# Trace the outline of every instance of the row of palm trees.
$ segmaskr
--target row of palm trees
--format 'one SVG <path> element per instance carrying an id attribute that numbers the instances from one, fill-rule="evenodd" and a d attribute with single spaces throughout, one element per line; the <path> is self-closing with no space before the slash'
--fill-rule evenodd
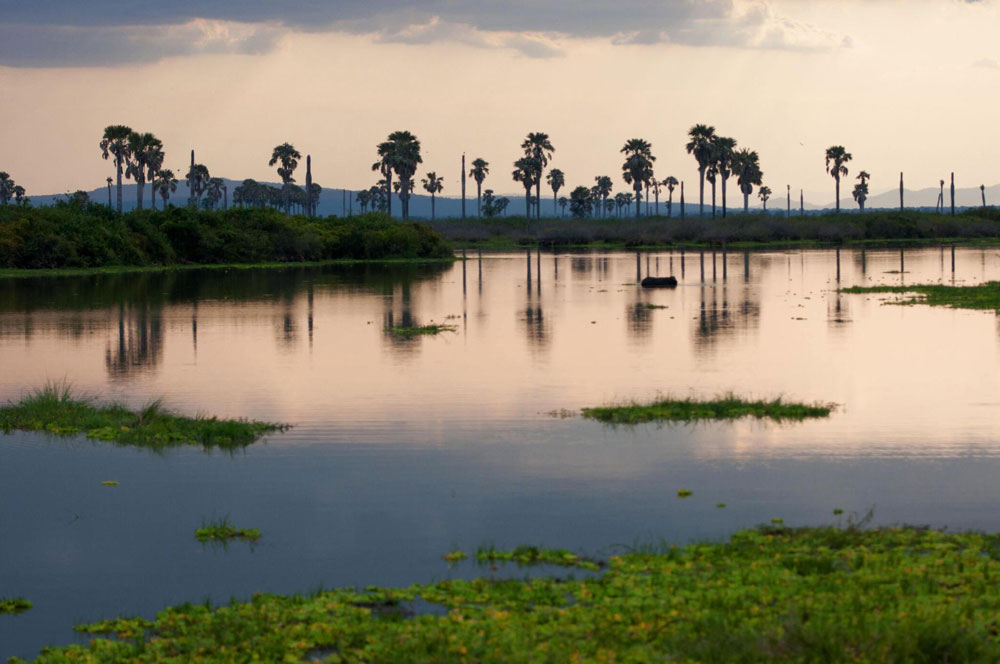
<path id="1" fill-rule="evenodd" d="M 7 205 L 13 199 L 16 205 L 25 205 L 30 202 L 26 195 L 26 191 L 24 187 L 16 184 L 13 178 L 6 172 L 0 171 L 0 204 Z"/>

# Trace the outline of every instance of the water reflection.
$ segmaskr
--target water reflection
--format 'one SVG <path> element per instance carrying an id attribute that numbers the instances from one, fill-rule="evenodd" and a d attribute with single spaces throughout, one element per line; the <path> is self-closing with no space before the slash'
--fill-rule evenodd
<path id="1" fill-rule="evenodd" d="M 761 304 L 753 299 L 754 289 L 747 287 L 738 288 L 735 303 L 730 303 L 732 287 L 724 285 L 705 286 L 700 289 L 700 306 L 695 328 L 695 349 L 700 352 L 712 351 L 721 340 L 729 338 L 743 338 L 750 332 L 757 330 L 760 324 Z"/>
<path id="2" fill-rule="evenodd" d="M 118 308 L 117 333 L 114 343 L 109 341 L 105 354 L 105 364 L 109 376 L 115 380 L 125 380 L 154 369 L 162 361 L 164 340 L 163 325 L 160 307 L 151 307 L 142 303 L 130 308 L 123 304 Z"/>

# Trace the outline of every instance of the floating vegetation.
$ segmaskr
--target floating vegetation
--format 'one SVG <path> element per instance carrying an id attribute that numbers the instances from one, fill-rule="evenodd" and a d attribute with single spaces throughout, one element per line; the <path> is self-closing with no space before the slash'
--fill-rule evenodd
<path id="1" fill-rule="evenodd" d="M 89 399 L 76 396 L 67 384 L 49 383 L 19 401 L 0 408 L 0 430 L 9 433 L 14 430 L 41 431 L 60 436 L 83 434 L 88 438 L 126 445 L 157 449 L 187 445 L 198 445 L 208 448 L 236 449 L 248 446 L 265 434 L 288 429 L 286 425 L 245 420 L 228 420 L 211 417 L 187 417 L 174 414 L 164 408 L 159 400 L 152 402 L 137 412 L 117 403 L 101 405 Z"/>
<path id="2" fill-rule="evenodd" d="M 258 529 L 238 529 L 229 522 L 228 516 L 210 522 L 202 521 L 202 526 L 195 531 L 195 537 L 202 542 L 227 542 L 234 539 L 240 539 L 255 542 L 262 536 Z"/>
<path id="3" fill-rule="evenodd" d="M 689 497 L 693 495 L 693 491 L 688 489 L 677 489 L 677 498 L 684 498 Z"/>
<path id="4" fill-rule="evenodd" d="M 113 480 L 106 480 L 108 481 L 103 481 L 102 480 L 101 485 L 107 487 L 111 487 L 118 486 L 120 482 Z"/>
<path id="5" fill-rule="evenodd" d="M 651 310 L 662 309 L 666 309 L 669 307 L 666 305 L 659 305 L 648 303 L 645 306 L 645 308 Z"/>
<path id="6" fill-rule="evenodd" d="M 715 504 L 716 508 L 717 508 L 721 509 L 726 507 L 726 503 L 720 502 Z"/>
<path id="7" fill-rule="evenodd" d="M 391 327 L 388 331 L 396 335 L 406 337 L 414 337 L 424 335 L 436 335 L 445 332 L 453 332 L 457 330 L 457 326 L 451 325 L 428 324 L 430 325 L 411 327 Z"/>
<path id="8" fill-rule="evenodd" d="M 19 598 L 0 598 L 0 614 L 18 614 L 27 611 L 33 607 L 33 603 L 23 598 L 17 597 Z"/>
<path id="9" fill-rule="evenodd" d="M 216 608 L 205 604 L 189 604 L 161 610 L 154 621 L 121 619 L 78 628 L 96 636 L 88 643 L 45 649 L 36 662 L 200 661 L 205 663 L 242 661 L 441 662 L 697 661 L 706 662 L 1000 662 L 997 616 L 1000 612 L 1000 536 L 977 533 L 946 533 L 927 529 L 787 528 L 742 531 L 724 542 L 636 550 L 609 558 L 605 572 L 580 578 L 456 579 L 398 589 L 332 590 L 305 596 L 254 595 L 250 600 Z M 417 600 L 447 610 L 414 616 L 384 609 Z"/>
<path id="10" fill-rule="evenodd" d="M 932 284 L 900 286 L 857 286 L 841 289 L 837 292 L 851 294 L 882 293 L 910 294 L 914 297 L 900 299 L 892 304 L 907 305 L 922 304 L 967 309 L 1000 311 L 1000 281 L 992 281 L 983 284 L 971 286 L 949 286 Z"/>
<path id="11" fill-rule="evenodd" d="M 805 404 L 786 402 L 779 397 L 769 401 L 760 400 L 754 401 L 745 400 L 729 393 L 710 400 L 661 398 L 650 404 L 629 403 L 618 405 L 582 409 L 584 417 L 608 423 L 634 424 L 652 421 L 676 421 L 687 422 L 703 420 L 728 420 L 746 417 L 784 421 L 829 416 L 836 404 Z"/>
<path id="12" fill-rule="evenodd" d="M 456 563 L 466 559 L 468 557 L 466 553 L 457 550 L 445 554 L 441 557 L 447 562 L 452 563 Z"/>
<path id="13" fill-rule="evenodd" d="M 545 564 L 556 565 L 566 567 L 575 567 L 592 571 L 596 571 L 601 568 L 601 563 L 591 559 L 582 557 L 565 549 L 549 549 L 532 546 L 521 546 L 511 550 L 499 550 L 491 546 L 478 549 L 476 556 L 476 560 L 481 563 L 501 563 L 512 562 L 522 566 L 529 566 Z"/>

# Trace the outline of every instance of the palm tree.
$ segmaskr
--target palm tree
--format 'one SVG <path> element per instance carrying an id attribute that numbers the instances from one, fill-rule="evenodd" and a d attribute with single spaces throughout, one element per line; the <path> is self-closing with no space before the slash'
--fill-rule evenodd
<path id="1" fill-rule="evenodd" d="M 525 189 L 526 210 L 526 214 L 530 219 L 531 201 L 531 191 L 535 184 L 534 178 L 537 171 L 534 158 L 529 157 L 523 157 L 514 163 L 514 169 L 512 173 L 513 180 L 522 184 Z"/>
<path id="2" fill-rule="evenodd" d="M 130 155 L 129 150 L 129 138 L 132 133 L 131 127 L 121 125 L 113 125 L 105 128 L 102 140 L 99 145 L 102 152 L 102 157 L 106 160 L 112 155 L 117 174 L 117 212 L 122 213 L 122 181 L 123 169 Z"/>
<path id="3" fill-rule="evenodd" d="M 309 211 L 311 216 L 315 216 L 317 208 L 323 188 L 322 186 L 315 182 L 311 182 L 308 187 L 306 192 L 308 200 L 307 208 Z"/>
<path id="4" fill-rule="evenodd" d="M 719 171 L 718 162 L 713 159 L 706 170 L 706 179 L 710 182 L 712 190 L 712 218 L 715 218 L 716 214 L 716 184 Z"/>
<path id="5" fill-rule="evenodd" d="M 602 201 L 600 208 L 599 207 L 600 216 L 604 216 L 603 213 L 608 198 L 611 194 L 613 190 L 613 181 L 611 176 L 595 176 L 595 183 L 596 197 Z"/>
<path id="6" fill-rule="evenodd" d="M 219 201 L 223 198 L 223 193 L 225 188 L 224 181 L 220 178 L 214 177 L 209 179 L 206 189 L 206 205 L 210 208 L 214 210 Z"/>
<path id="7" fill-rule="evenodd" d="M 386 178 L 387 187 L 386 192 L 390 207 L 391 215 L 391 200 L 389 196 L 392 171 L 396 174 L 400 187 L 394 187 L 399 193 L 403 219 L 409 219 L 409 198 L 414 188 L 413 177 L 419 164 L 423 162 L 420 154 L 421 146 L 417 137 L 410 132 L 405 130 L 391 132 L 385 142 L 379 144 L 378 149 L 380 160 L 373 165 L 372 169 L 381 171 Z"/>
<path id="8" fill-rule="evenodd" d="M 165 154 L 160 148 L 151 153 L 148 164 L 147 182 L 153 183 L 163 164 L 165 158 Z M 155 211 L 155 190 L 151 190 L 151 206 Z"/>
<path id="9" fill-rule="evenodd" d="M 111 191 L 113 180 L 110 176 L 106 178 L 108 193 L 108 207 L 110 210 L 112 206 Z"/>
<path id="10" fill-rule="evenodd" d="M 477 184 L 477 216 L 481 218 L 482 214 L 482 185 L 489 172 L 488 162 L 481 158 L 476 158 L 472 163 L 472 167 L 469 172 L 469 176 L 473 178 Z"/>
<path id="11" fill-rule="evenodd" d="M 848 162 L 852 159 L 852 155 L 846 152 L 844 146 L 832 146 L 826 150 L 825 156 L 826 172 L 830 173 L 835 179 L 836 205 L 836 211 L 840 212 L 840 177 L 848 175 L 848 170 L 844 164 Z"/>
<path id="12" fill-rule="evenodd" d="M 564 218 L 565 215 L 565 210 L 568 203 L 568 199 L 564 196 L 558 199 L 558 204 L 561 209 L 561 213 Z"/>
<path id="13" fill-rule="evenodd" d="M 732 172 L 736 177 L 741 190 L 744 196 L 744 213 L 748 213 L 748 201 L 754 185 L 761 185 L 763 174 L 760 168 L 758 154 L 754 151 L 746 149 L 735 151 L 732 160 Z"/>
<path id="14" fill-rule="evenodd" d="M 177 187 L 178 182 L 172 170 L 170 169 L 163 169 L 158 172 L 152 182 L 153 199 L 155 200 L 155 196 L 158 191 L 163 200 L 163 207 L 166 209 L 167 202 L 171 193 L 175 192 Z"/>
<path id="15" fill-rule="evenodd" d="M 435 172 L 428 172 L 426 178 L 422 179 L 422 183 L 425 190 L 431 194 L 432 210 L 432 222 L 435 218 L 435 199 L 436 193 L 440 193 L 443 189 L 443 179 L 438 177 Z"/>
<path id="16" fill-rule="evenodd" d="M 125 177 L 135 180 L 137 188 L 137 209 L 142 210 L 144 187 L 150 163 L 158 159 L 162 162 L 162 156 L 157 158 L 157 154 L 162 155 L 162 142 L 151 133 L 130 132 L 128 139 L 128 153 Z"/>
<path id="17" fill-rule="evenodd" d="M 668 217 L 672 217 L 672 195 L 675 188 L 679 183 L 677 179 L 673 176 L 669 176 L 661 182 L 662 184 L 668 188 Z"/>
<path id="18" fill-rule="evenodd" d="M 865 171 L 861 171 L 856 178 L 860 182 L 853 187 L 852 196 L 859 206 L 859 212 L 863 213 L 866 199 L 869 192 L 868 181 L 871 177 L 870 174 Z"/>
<path id="19" fill-rule="evenodd" d="M 380 186 L 388 213 L 391 217 L 391 205 L 392 199 L 391 195 L 392 187 L 392 164 L 394 145 L 388 141 L 384 141 L 377 146 L 377 151 L 380 159 L 372 164 L 371 170 L 379 172 L 384 178 L 375 186 Z"/>
<path id="20" fill-rule="evenodd" d="M 736 140 L 732 138 L 719 136 L 714 139 L 714 155 L 718 170 L 718 174 L 721 179 L 722 203 L 722 217 L 726 218 L 727 210 L 726 183 L 731 173 L 731 165 L 733 154 L 737 144 Z"/>
<path id="21" fill-rule="evenodd" d="M 704 190 L 705 172 L 712 160 L 712 141 L 715 135 L 714 127 L 702 124 L 697 124 L 689 130 L 688 135 L 690 139 L 686 146 L 687 152 L 693 155 L 698 165 L 700 184 L 700 193 L 699 216 L 703 216 L 704 200 Z"/>
<path id="22" fill-rule="evenodd" d="M 554 216 L 557 215 L 558 192 L 565 184 L 565 174 L 559 169 L 552 169 L 547 176 L 547 181 L 551 188 L 552 188 L 554 201 Z"/>
<path id="23" fill-rule="evenodd" d="M 209 171 L 203 164 L 194 164 L 189 170 L 187 177 L 190 186 L 192 199 L 200 202 L 194 206 L 200 204 L 201 196 L 206 190 L 211 179 Z"/>
<path id="24" fill-rule="evenodd" d="M 293 174 L 302 155 L 290 144 L 286 142 L 273 148 L 271 157 L 268 163 L 272 168 L 276 164 L 280 164 L 276 171 L 281 178 L 283 185 L 283 190 L 286 194 L 285 205 L 285 212 L 288 213 L 290 202 L 288 197 L 289 193 L 288 185 L 295 182 Z"/>
<path id="25" fill-rule="evenodd" d="M 660 187 L 662 183 L 654 177 L 651 181 L 652 188 L 654 193 L 655 201 L 654 208 L 654 212 L 657 217 L 659 216 L 659 199 Z"/>
<path id="26" fill-rule="evenodd" d="M 23 186 L 19 185 L 15 185 L 13 188 L 13 195 L 15 202 L 18 206 L 22 206 L 25 204 L 26 198 L 25 199 L 26 190 Z"/>
<path id="27" fill-rule="evenodd" d="M 620 152 L 627 155 L 622 167 L 623 173 L 623 178 L 627 184 L 631 184 L 635 192 L 636 206 L 636 218 L 640 218 L 641 208 L 641 195 L 643 186 L 653 177 L 653 162 L 655 158 L 651 152 L 651 144 L 643 139 L 633 138 L 626 142 Z"/>
<path id="28" fill-rule="evenodd" d="M 535 170 L 533 177 L 536 187 L 536 196 L 540 201 L 540 186 L 545 168 L 553 156 L 554 148 L 547 133 L 540 132 L 530 132 L 520 146 L 524 150 L 525 157 L 530 158 L 534 164 Z M 540 220 L 540 205 L 536 216 Z"/>
<path id="29" fill-rule="evenodd" d="M 759 190 L 758 195 L 762 201 L 763 207 L 763 212 L 766 213 L 767 209 L 766 207 L 767 201 L 770 197 L 772 193 L 771 189 L 766 186 L 761 186 Z"/>
<path id="30" fill-rule="evenodd" d="M 571 192 L 570 201 L 570 205 L 571 215 L 576 218 L 583 218 L 592 213 L 593 201 L 591 190 L 585 186 L 578 186 Z"/>

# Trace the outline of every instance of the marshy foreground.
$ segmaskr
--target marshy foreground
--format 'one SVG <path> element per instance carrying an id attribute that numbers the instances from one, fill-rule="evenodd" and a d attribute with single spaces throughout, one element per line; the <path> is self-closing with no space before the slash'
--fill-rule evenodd
<path id="1" fill-rule="evenodd" d="M 188 604 L 161 610 L 153 620 L 122 618 L 76 627 L 95 638 L 88 644 L 45 650 L 34 662 L 204 661 L 475 662 L 995 662 L 1000 656 L 1000 585 L 1000 537 L 975 533 L 957 534 L 910 528 L 864 530 L 855 527 L 792 529 L 779 525 L 736 533 L 726 542 L 675 547 L 648 543 L 607 558 L 605 572 L 507 579 L 496 575 L 395 588 L 319 591 L 306 596 L 254 595 L 250 600 L 221 607 Z M 562 553 L 564 568 L 588 563 Z"/>
<path id="2" fill-rule="evenodd" d="M 615 648 L 618 661 L 647 659 L 644 648 L 680 659 L 732 660 L 734 655 L 811 662 L 833 641 L 830 658 L 934 659 L 995 659 L 987 618 L 993 538 L 953 533 L 998 532 L 1000 455 L 994 394 L 1000 393 L 998 317 L 990 310 L 890 305 L 898 296 L 839 292 L 848 287 L 976 286 L 1000 279 L 1000 250 L 975 248 L 944 248 L 887 251 L 867 248 L 814 251 L 703 252 L 642 252 L 532 252 L 529 274 L 524 250 L 460 262 L 327 265 L 264 270 L 188 270 L 0 280 L 0 403 L 18 403 L 28 387 L 65 379 L 80 394 L 123 404 L 129 429 L 159 396 L 172 412 L 296 425 L 235 449 L 189 444 L 152 448 L 84 437 L 99 425 L 56 436 L 45 425 L 0 436 L 1 531 L 14 546 L 0 546 L 0 598 L 33 604 L 17 615 L 0 614 L 0 658 L 36 659 L 44 647 L 121 649 L 206 648 L 254 623 L 257 650 L 359 658 L 404 636 L 412 658 L 460 659 L 450 643 L 485 661 L 499 644 L 523 662 L 547 639 L 556 659 L 571 657 L 570 641 L 593 661 Z M 656 400 L 659 393 L 699 401 L 730 392 L 746 397 L 785 395 L 782 403 L 838 403 L 830 416 L 780 421 L 754 418 L 608 426 L 582 417 L 552 418 L 551 411 Z M 72 628 L 122 617 L 159 622 L 140 645 Z M 798 530 L 838 522 L 831 509 L 863 514 L 873 505 L 872 529 Z M 641 289 L 640 276 L 676 275 L 676 290 Z M 332 592 L 310 605 L 313 589 L 386 589 Z M 574 564 L 520 570 L 517 561 Z M 891 525 L 910 523 L 938 530 L 893 531 Z M 405 599 L 417 582 L 420 600 Z M 392 608 L 379 593 L 400 599 Z"/>

